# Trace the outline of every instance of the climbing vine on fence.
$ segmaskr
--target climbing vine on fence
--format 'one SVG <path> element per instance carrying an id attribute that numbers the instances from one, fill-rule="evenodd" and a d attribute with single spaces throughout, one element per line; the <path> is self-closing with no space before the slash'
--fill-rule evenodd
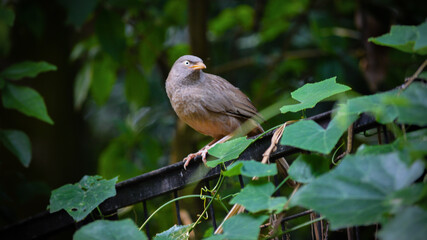
<path id="1" fill-rule="evenodd" d="M 361 226 L 373 224 L 382 224 L 378 236 L 382 239 L 401 239 L 409 235 L 413 239 L 423 239 L 427 234 L 427 187 L 425 175 L 425 157 L 427 153 L 427 112 L 427 85 L 423 82 L 412 82 L 427 64 L 423 63 L 418 71 L 401 87 L 389 92 L 353 98 L 336 104 L 331 121 L 325 129 L 312 120 L 301 119 L 278 130 L 284 130 L 279 144 L 296 147 L 311 152 L 300 154 L 292 163 L 288 172 L 291 179 L 299 183 L 291 195 L 276 197 L 272 195 L 289 178 L 285 178 L 278 188 L 268 181 L 270 176 L 277 174 L 276 165 L 267 165 L 254 161 L 237 161 L 226 167 L 224 162 L 236 159 L 248 147 L 257 140 L 240 137 L 218 145 L 209 150 L 209 154 L 219 159 L 207 162 L 209 167 L 220 165 L 224 168 L 216 186 L 209 191 L 216 193 L 212 196 L 200 194 L 201 198 L 220 202 L 227 201 L 231 204 L 241 204 L 248 212 L 231 217 L 223 223 L 221 234 L 206 234 L 206 239 L 261 239 L 273 237 L 284 233 L 274 224 L 269 225 L 269 231 L 263 231 L 260 236 L 260 226 L 265 223 L 271 214 L 283 214 L 291 208 L 300 207 L 312 209 L 322 216 L 300 226 L 304 226 L 320 219 L 327 219 L 332 230 L 353 226 Z M 337 160 L 332 150 L 336 147 L 337 143 L 362 113 L 372 115 L 380 124 L 385 124 L 395 137 L 391 143 L 380 145 L 361 145 L 356 151 L 351 151 L 351 143 L 347 143 L 346 153 Z M 412 53 L 426 55 L 427 41 L 427 22 L 418 26 L 394 26 L 390 33 L 370 40 L 376 43 Z M 301 103 L 280 107 L 281 112 L 285 114 L 290 111 L 300 111 L 315 107 L 317 103 L 327 98 L 351 89 L 344 85 L 336 83 L 336 77 L 313 84 L 308 84 L 293 92 L 292 97 Z M 115 236 L 124 236 L 122 231 L 129 231 L 126 239 L 145 239 L 146 235 L 133 232 L 136 228 L 130 220 L 111 222 L 104 220 L 98 220 L 78 230 L 74 236 L 76 240 L 88 239 L 88 233 L 99 235 L 110 233 Z M 222 198 L 219 193 L 224 178 L 240 174 L 254 179 L 233 197 Z M 202 220 L 208 206 L 207 204 L 204 211 L 195 223 L 184 226 L 174 226 L 164 232 L 157 235 L 154 239 L 187 239 L 190 233 Z M 89 198 L 90 186 L 85 190 L 78 186 L 71 185 L 66 188 L 76 189 L 75 197 L 81 199 L 83 195 Z M 52 199 L 56 198 L 65 209 L 68 200 L 58 198 L 59 189 L 53 192 L 51 200 L 51 212 L 58 208 L 52 209 Z M 420 129 L 408 132 L 404 129 L 413 124 Z M 83 215 L 74 216 L 72 207 L 69 212 L 76 221 L 82 219 Z M 285 231 L 294 231 L 297 227 Z"/>

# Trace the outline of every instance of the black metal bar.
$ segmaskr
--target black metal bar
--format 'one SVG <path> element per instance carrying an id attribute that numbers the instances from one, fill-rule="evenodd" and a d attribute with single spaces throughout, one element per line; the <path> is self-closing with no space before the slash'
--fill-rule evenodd
<path id="1" fill-rule="evenodd" d="M 387 129 L 385 125 L 382 126 L 384 133 L 384 143 L 387 144 L 389 143 L 389 137 L 387 131 Z"/>
<path id="2" fill-rule="evenodd" d="M 240 183 L 240 187 L 243 189 L 245 185 L 243 179 L 242 175 L 238 175 L 239 183 Z"/>
<path id="3" fill-rule="evenodd" d="M 176 203 L 175 204 L 177 219 L 177 223 L 178 225 L 182 225 L 182 222 L 180 214 L 179 200 L 178 200 L 174 202 Z M 178 198 L 178 191 L 176 190 L 172 192 L 174 193 L 173 194 L 175 199 Z"/>
<path id="4" fill-rule="evenodd" d="M 148 213 L 146 201 L 144 201 L 146 200 L 142 201 L 143 205 L 143 209 L 144 219 L 145 222 L 148 218 Z M 151 236 L 150 235 L 148 223 L 145 226 L 145 232 L 149 240 L 151 239 Z"/>
<path id="5" fill-rule="evenodd" d="M 284 222 L 295 219 L 296 218 L 302 217 L 303 216 L 308 215 L 314 212 L 312 211 L 314 210 L 308 210 L 301 212 L 290 216 L 284 217 L 283 217 L 281 221 Z"/>
<path id="6" fill-rule="evenodd" d="M 213 204 L 210 204 L 209 208 L 209 212 L 212 219 L 212 224 L 214 231 L 217 229 L 217 225 L 216 221 L 215 214 L 213 207 Z M 205 180 L 205 184 L 208 189 L 210 189 L 210 185 L 209 180 Z M 212 201 L 214 201 L 214 199 L 209 200 Z M 211 192 L 210 195 L 212 196 Z"/>
<path id="7" fill-rule="evenodd" d="M 195 160 L 190 163 L 186 171 L 183 167 L 183 162 L 176 163 L 130 179 L 119 183 L 116 186 L 117 194 L 100 205 L 100 210 L 105 214 L 110 214 L 121 208 L 132 205 L 157 196 L 169 193 L 182 188 L 190 184 L 198 182 L 202 180 L 208 180 L 219 177 L 220 171 L 220 167 L 212 168 L 205 167 L 199 156 Z M 75 224 L 73 220 L 64 210 L 53 214 L 47 213 L 39 214 L 24 220 L 18 223 L 7 226 L 0 229 L 0 239 L 30 239 L 41 238 L 55 232 Z M 252 159 L 261 161 L 263 152 L 270 146 L 272 136 L 275 132 L 269 132 L 255 142 L 239 156 L 239 160 L 245 160 Z M 354 132 L 357 133 L 378 126 L 373 118 L 365 114 L 361 114 L 360 118 L 354 123 Z M 271 160 L 302 151 L 292 147 L 279 145 L 276 150 L 271 156 Z M 308 118 L 325 127 L 328 125 L 331 117 L 331 111 Z"/>

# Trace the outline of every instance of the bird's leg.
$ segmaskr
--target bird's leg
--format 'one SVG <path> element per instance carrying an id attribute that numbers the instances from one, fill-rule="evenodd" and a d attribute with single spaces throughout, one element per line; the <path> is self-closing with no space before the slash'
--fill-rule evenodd
<path id="1" fill-rule="evenodd" d="M 230 135 L 226 135 L 226 136 L 220 139 L 219 140 L 215 139 L 209 143 L 201 149 L 198 152 L 189 154 L 186 158 L 183 159 L 184 163 L 184 168 L 185 170 L 190 161 L 200 155 L 202 158 L 202 160 L 206 166 L 206 157 L 209 149 L 210 149 L 216 145 L 216 144 L 225 142 L 228 140 L 233 136 Z"/>

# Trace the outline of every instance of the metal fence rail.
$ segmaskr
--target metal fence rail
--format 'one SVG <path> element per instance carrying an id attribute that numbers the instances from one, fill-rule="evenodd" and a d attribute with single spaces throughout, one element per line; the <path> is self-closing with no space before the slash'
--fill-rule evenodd
<path id="1" fill-rule="evenodd" d="M 107 200 L 100 205 L 101 212 L 106 215 L 117 212 L 118 209 L 138 203 L 143 203 L 145 215 L 147 214 L 146 207 L 146 201 L 152 198 L 162 195 L 172 193 L 177 197 L 177 191 L 187 186 L 187 185 L 201 181 L 208 181 L 218 177 L 220 173 L 220 166 L 210 169 L 203 166 L 201 159 L 199 157 L 188 166 L 186 171 L 183 168 L 183 162 L 176 163 L 130 179 L 116 184 L 117 195 Z M 12 225 L 6 226 L 0 230 L 0 239 L 43 239 L 60 231 L 70 228 L 76 228 L 90 221 L 86 220 L 77 224 L 64 210 L 54 213 L 44 212 L 33 216 Z M 258 160 L 262 160 L 262 155 L 270 145 L 273 132 L 270 132 L 255 142 L 240 155 L 239 159 L 244 160 L 253 159 Z M 372 117 L 363 113 L 354 124 L 354 134 L 362 132 L 379 126 Z M 302 151 L 299 149 L 286 146 L 278 146 L 276 151 L 271 156 L 272 160 L 290 155 Z M 331 111 L 308 118 L 315 121 L 324 128 L 329 124 L 331 117 Z M 305 212 L 286 217 L 284 220 L 288 220 L 311 213 L 305 210 Z M 213 217 L 213 226 L 216 226 L 215 217 Z M 215 216 L 212 208 L 210 216 Z M 178 211 L 180 206 L 176 205 Z M 180 220 L 178 216 L 178 225 Z M 146 229 L 148 235 L 149 229 Z"/>

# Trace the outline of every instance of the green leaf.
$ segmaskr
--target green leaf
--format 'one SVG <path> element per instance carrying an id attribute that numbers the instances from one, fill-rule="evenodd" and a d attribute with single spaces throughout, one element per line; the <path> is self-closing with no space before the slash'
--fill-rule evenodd
<path id="1" fill-rule="evenodd" d="M 367 145 L 361 145 L 357 151 L 357 155 L 375 155 L 389 153 L 393 152 L 397 152 L 402 160 L 409 164 L 416 160 L 421 159 L 427 154 L 427 148 L 425 147 L 427 144 L 427 138 L 425 137 L 427 134 L 427 129 L 422 129 L 417 131 L 407 133 L 406 136 L 402 136 L 398 138 L 393 142 L 388 144 L 376 145 L 371 146 Z"/>
<path id="2" fill-rule="evenodd" d="M 206 166 L 213 167 L 214 167 L 221 163 L 234 159 L 238 158 L 241 153 L 255 140 L 253 139 L 248 139 L 245 137 L 238 137 L 240 138 L 233 139 L 224 143 L 221 143 L 216 145 L 212 148 L 208 150 L 209 154 L 218 158 L 217 160 L 208 161 Z"/>
<path id="3" fill-rule="evenodd" d="M 125 25 L 120 16 L 112 11 L 103 10 L 99 14 L 96 20 L 95 27 L 95 31 L 101 46 L 103 50 L 112 56 L 116 61 L 120 61 L 123 59 L 123 55 L 126 48 L 125 29 Z"/>
<path id="4" fill-rule="evenodd" d="M 311 208 L 328 218 L 331 224 L 331 229 L 336 229 L 349 226 L 362 225 L 367 225 L 384 221 L 386 213 L 390 212 L 394 206 L 390 204 L 389 196 L 395 192 L 408 186 L 420 176 L 424 170 L 424 166 L 420 160 L 408 167 L 399 157 L 397 153 L 390 153 L 392 154 L 364 156 L 352 155 L 346 156 L 338 167 L 326 174 L 322 175 L 300 189 L 291 200 L 291 206 L 299 205 L 307 208 Z"/>
<path id="5" fill-rule="evenodd" d="M 188 231 L 191 227 L 191 223 L 190 225 L 175 225 L 173 226 L 169 229 L 161 233 L 157 234 L 154 238 L 154 240 L 168 240 L 172 239 L 177 240 L 185 240 L 189 238 L 189 234 Z"/>
<path id="6" fill-rule="evenodd" d="M 386 46 L 394 48 L 404 52 L 413 53 L 417 53 L 423 55 L 427 54 L 427 21 L 417 26 L 402 26 L 398 25 L 392 26 L 390 32 L 381 36 L 374 38 L 369 38 L 369 41 L 374 43 L 378 45 Z"/>
<path id="7" fill-rule="evenodd" d="M 377 121 L 383 124 L 390 123 L 397 119 L 397 123 L 414 124 L 421 126 L 427 125 L 427 103 L 424 101 L 427 96 L 427 84 L 416 82 L 410 85 L 409 87 L 399 94 L 398 90 L 391 91 L 389 92 L 354 98 L 348 101 L 348 109 L 350 113 L 357 114 L 364 112 L 369 112 L 374 115 Z"/>
<path id="8" fill-rule="evenodd" d="M 18 63 L 11 66 L 2 71 L 0 75 L 6 79 L 17 80 L 21 79 L 25 77 L 29 77 L 33 78 L 35 77 L 40 73 L 48 71 L 53 71 L 57 70 L 56 66 L 53 65 L 43 61 L 39 62 L 36 62 L 26 61 L 24 62 Z"/>
<path id="9" fill-rule="evenodd" d="M 409 239 L 413 240 L 424 240 L 427 235 L 427 211 L 422 209 L 418 207 L 408 207 L 398 214 L 393 219 L 383 226 L 379 234 L 380 239 L 389 240 L 398 240 L 411 238 Z"/>
<path id="10" fill-rule="evenodd" d="M 326 129 L 324 129 L 314 121 L 310 120 L 302 120 L 290 125 L 285 128 L 281 140 L 281 144 L 295 147 L 311 151 L 319 152 L 327 155 L 334 147 L 342 135 L 353 122 L 358 118 L 358 114 L 350 114 L 346 104 L 339 106 L 336 116 L 331 121 Z"/>
<path id="11" fill-rule="evenodd" d="M 127 100 L 138 107 L 140 107 L 144 105 L 147 101 L 149 99 L 150 91 L 148 82 L 146 78 L 138 69 L 134 68 L 130 68 L 126 70 L 125 85 L 125 92 Z"/>
<path id="12" fill-rule="evenodd" d="M 399 190 L 389 195 L 386 200 L 386 204 L 391 206 L 392 207 L 391 212 L 393 213 L 397 213 L 402 209 L 409 206 L 413 205 L 420 201 L 424 196 L 425 193 L 423 191 L 427 188 L 427 184 L 425 183 L 416 183 L 404 188 Z"/>
<path id="13" fill-rule="evenodd" d="M 67 20 L 66 20 L 68 24 L 72 24 L 76 27 L 80 27 L 86 20 L 88 18 L 89 14 L 91 14 L 95 8 L 98 1 L 96 0 L 59 0 L 59 3 L 66 9 L 67 13 Z"/>
<path id="14" fill-rule="evenodd" d="M 260 232 L 260 225 L 269 218 L 267 215 L 261 215 L 256 217 L 245 213 L 243 213 L 234 216 L 224 222 L 223 229 L 224 229 L 223 234 L 219 235 L 213 235 L 205 240 L 217 240 L 221 239 L 234 240 L 239 240 L 243 239 L 248 240 L 257 240 Z"/>
<path id="15" fill-rule="evenodd" d="M 79 221 L 83 219 L 104 201 L 109 198 L 116 195 L 115 183 L 117 182 L 117 177 L 109 180 L 104 179 L 100 176 L 84 176 L 79 183 L 73 184 L 68 184 L 52 191 L 49 208 L 51 213 L 56 212 L 62 209 L 68 212 L 75 221 Z"/>
<path id="16" fill-rule="evenodd" d="M 248 161 L 238 161 L 234 163 L 227 167 L 227 170 L 222 174 L 225 176 L 232 176 L 241 175 L 239 174 L 249 177 L 261 177 L 272 176 L 277 174 L 277 168 L 276 164 L 264 164 L 260 162 L 254 160 L 250 160 Z"/>
<path id="17" fill-rule="evenodd" d="M 293 98 L 301 103 L 297 104 L 284 106 L 280 109 L 282 113 L 293 112 L 297 112 L 301 110 L 309 108 L 313 108 L 317 103 L 327 98 L 336 94 L 344 92 L 350 90 L 351 88 L 341 84 L 336 83 L 336 76 L 331 78 L 327 79 L 320 82 L 306 84 L 302 87 L 296 90 L 291 93 L 292 98 Z"/>
<path id="18" fill-rule="evenodd" d="M 94 222 L 88 224 L 76 231 L 73 237 L 73 240 L 115 240 L 119 239 L 134 240 L 144 240 L 148 239 L 144 233 L 140 231 L 133 221 L 130 219 L 125 219 L 121 220 L 114 221 L 104 220 L 98 220 Z"/>
<path id="19" fill-rule="evenodd" d="M 28 116 L 35 117 L 41 120 L 50 124 L 54 123 L 48 115 L 44 100 L 40 94 L 32 88 L 19 86 L 12 84 L 7 84 L 3 90 L 2 95 L 3 107 L 11 109 L 15 109 Z"/>
<path id="20" fill-rule="evenodd" d="M 329 170 L 329 161 L 325 158 L 321 156 L 312 154 L 308 155 L 304 154 L 300 154 L 297 159 L 293 162 L 288 171 L 289 176 L 294 180 L 298 182 L 304 183 L 308 183 L 312 181 L 317 177 L 321 175 Z"/>
<path id="21" fill-rule="evenodd" d="M 32 152 L 30 139 L 29 138 L 24 132 L 17 130 L 1 130 L 0 128 L 0 140 L 7 149 L 8 149 L 19 159 L 23 166 L 28 167 L 30 163 L 31 159 Z"/>
<path id="22" fill-rule="evenodd" d="M 230 202 L 230 204 L 239 204 L 245 207 L 249 211 L 255 213 L 260 211 L 267 210 L 270 212 L 280 212 L 284 210 L 284 206 L 287 201 L 287 197 L 270 197 L 274 193 L 275 187 L 271 182 L 257 182 L 252 182 L 243 188 L 240 193 L 233 198 Z"/>
<path id="23" fill-rule="evenodd" d="M 0 6 L 0 22 L 3 22 L 10 27 L 13 26 L 15 18 L 15 16 L 14 12 L 10 9 L 3 6 Z"/>
<path id="24" fill-rule="evenodd" d="M 92 65 L 92 75 L 91 88 L 90 88 L 92 96 L 98 105 L 103 105 L 107 101 L 109 97 L 114 84 L 116 80 L 116 65 L 113 61 L 108 55 L 102 58 L 95 60 Z"/>
<path id="25" fill-rule="evenodd" d="M 75 81 L 74 88 L 74 105 L 75 109 L 80 109 L 83 103 L 86 99 L 89 91 L 92 79 L 92 73 L 93 69 L 92 68 L 92 64 L 88 63 L 86 63 L 79 71 L 77 74 Z"/>

